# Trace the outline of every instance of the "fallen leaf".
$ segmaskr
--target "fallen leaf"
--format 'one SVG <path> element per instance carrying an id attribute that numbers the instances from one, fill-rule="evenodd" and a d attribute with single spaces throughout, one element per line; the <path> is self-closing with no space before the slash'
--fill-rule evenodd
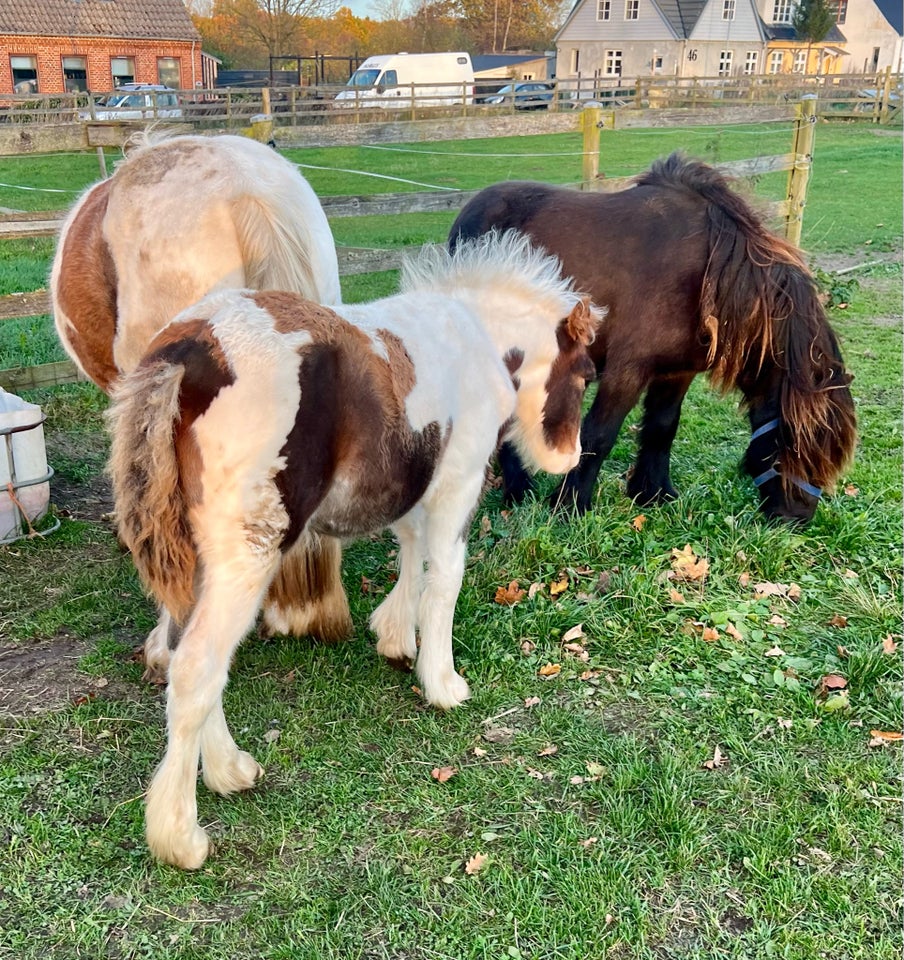
<path id="1" fill-rule="evenodd" d="M 717 629 L 710 627 L 704 627 L 702 634 L 702 639 L 707 642 L 713 642 L 719 639 L 719 633 Z"/>
<path id="2" fill-rule="evenodd" d="M 549 744 L 538 752 L 538 757 L 551 756 L 558 752 L 558 747 L 553 744 Z"/>
<path id="3" fill-rule="evenodd" d="M 870 734 L 873 738 L 877 738 L 886 741 L 899 741 L 904 739 L 904 734 L 896 731 L 889 731 L 871 730 Z"/>
<path id="4" fill-rule="evenodd" d="M 569 582 L 567 577 L 564 577 L 556 581 L 550 583 L 550 595 L 554 597 L 562 593 L 568 588 Z"/>
<path id="5" fill-rule="evenodd" d="M 784 618 L 777 614 L 773 614 L 770 618 L 768 622 L 772 625 L 781 627 L 783 628 L 788 626 L 788 622 Z"/>
<path id="6" fill-rule="evenodd" d="M 778 645 L 776 645 L 764 652 L 764 656 L 774 657 L 785 656 L 785 651 L 781 649 Z"/>
<path id="7" fill-rule="evenodd" d="M 361 579 L 360 589 L 362 594 L 371 594 L 373 587 L 373 583 L 371 579 L 363 575 L 362 574 Z"/>
<path id="8" fill-rule="evenodd" d="M 525 699 L 524 704 L 525 708 L 529 709 L 540 704 L 542 701 L 541 697 L 533 696 Z"/>
<path id="9" fill-rule="evenodd" d="M 583 624 L 578 624 L 570 629 L 563 635 L 561 643 L 566 644 L 584 636 L 583 629 Z"/>
<path id="10" fill-rule="evenodd" d="M 606 772 L 606 768 L 598 763 L 592 761 L 586 762 L 586 768 L 590 776 L 596 779 L 600 778 Z"/>
<path id="11" fill-rule="evenodd" d="M 536 644 L 530 640 L 526 639 L 521 642 L 520 647 L 521 650 L 524 655 L 530 655 L 536 648 Z"/>
<path id="12" fill-rule="evenodd" d="M 826 674 L 819 680 L 817 691 L 817 695 L 824 696 L 830 691 L 835 690 L 844 690 L 848 685 L 848 681 L 842 676 L 838 674 Z"/>
<path id="13" fill-rule="evenodd" d="M 713 757 L 702 764 L 703 768 L 709 770 L 713 770 L 723 766 L 729 761 L 727 759 L 722 753 L 718 745 L 714 748 Z"/>
<path id="14" fill-rule="evenodd" d="M 836 614 L 827 622 L 832 626 L 838 628 L 846 628 L 848 625 L 848 621 L 846 617 Z"/>
<path id="15" fill-rule="evenodd" d="M 580 846 L 586 849 L 590 848 L 598 842 L 598 837 L 590 837 L 583 840 L 579 840 L 578 843 Z"/>
<path id="16" fill-rule="evenodd" d="M 281 731 L 278 729 L 268 729 L 263 735 L 263 740 L 267 743 L 273 743 L 280 739 Z"/>
<path id="17" fill-rule="evenodd" d="M 502 605 L 516 605 L 525 595 L 526 591 L 520 588 L 517 580 L 513 580 L 505 587 L 498 587 L 495 594 L 495 603 Z"/>
<path id="18" fill-rule="evenodd" d="M 858 487 L 853 484 L 849 484 L 844 487 L 844 495 L 851 497 L 856 497 L 859 493 Z"/>
<path id="19" fill-rule="evenodd" d="M 636 516 L 632 519 L 631 524 L 634 529 L 639 532 L 643 529 L 643 527 L 647 520 L 646 516 L 642 514 Z"/>
<path id="20" fill-rule="evenodd" d="M 479 539 L 483 539 L 490 534 L 492 527 L 491 521 L 488 515 L 485 515 L 481 518 L 479 532 Z"/>
<path id="21" fill-rule="evenodd" d="M 743 636 L 741 633 L 733 623 L 729 622 L 725 628 L 725 632 L 734 639 L 738 641 L 743 641 Z"/>
<path id="22" fill-rule="evenodd" d="M 751 579 L 750 573 L 744 572 L 739 575 L 739 585 L 743 588 L 748 587 Z"/>
<path id="23" fill-rule="evenodd" d="M 594 679 L 600 676 L 601 672 L 600 670 L 586 670 L 579 676 L 579 680 L 584 681 Z"/>
<path id="24" fill-rule="evenodd" d="M 487 756 L 488 751 L 478 746 L 475 746 L 472 752 L 475 757 L 482 758 Z"/>
<path id="25" fill-rule="evenodd" d="M 690 581 L 701 581 L 705 579 L 709 569 L 709 562 L 706 558 L 698 557 L 688 543 L 682 550 L 676 548 L 671 551 L 671 560 L 672 572 L 675 579 Z"/>
<path id="26" fill-rule="evenodd" d="M 611 583 L 612 577 L 610 571 L 602 571 L 599 575 L 595 587 L 596 593 L 604 594 L 609 592 L 611 588 Z"/>
<path id="27" fill-rule="evenodd" d="M 855 571 L 851 569 L 846 569 L 842 575 L 844 579 L 859 579 L 859 574 Z"/>
<path id="28" fill-rule="evenodd" d="M 533 582 L 528 589 L 528 599 L 532 600 L 538 593 L 544 591 L 546 586 L 545 583 L 539 582 Z"/>
<path id="29" fill-rule="evenodd" d="M 801 588 L 797 583 L 793 583 L 789 585 L 787 596 L 791 600 L 796 601 L 800 599 L 801 595 Z"/>
<path id="30" fill-rule="evenodd" d="M 674 588 L 669 588 L 669 598 L 670 602 L 676 605 L 685 604 L 685 598 L 683 594 Z"/>
<path id="31" fill-rule="evenodd" d="M 538 674 L 542 677 L 552 677 L 558 675 L 562 669 L 560 664 L 547 663 L 539 669 Z"/>
<path id="32" fill-rule="evenodd" d="M 476 874 L 484 868 L 487 862 L 487 857 L 481 853 L 476 853 L 466 862 L 464 869 L 466 874 L 472 876 Z"/>
<path id="33" fill-rule="evenodd" d="M 457 770 L 453 767 L 449 766 L 445 766 L 441 767 L 432 768 L 431 777 L 441 783 L 445 783 L 450 779 L 457 774 Z"/>
<path id="34" fill-rule="evenodd" d="M 836 645 L 836 651 L 839 657 L 843 659 L 847 659 L 850 657 L 850 653 L 847 647 L 843 645 Z"/>
<path id="35" fill-rule="evenodd" d="M 894 641 L 893 636 L 890 634 L 883 638 L 882 644 L 883 648 L 883 653 L 888 654 L 895 654 L 899 645 Z"/>

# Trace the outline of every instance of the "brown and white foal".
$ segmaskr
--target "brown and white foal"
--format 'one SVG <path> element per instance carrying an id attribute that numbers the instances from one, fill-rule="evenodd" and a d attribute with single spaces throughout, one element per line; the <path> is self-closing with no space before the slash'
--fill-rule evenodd
<path id="1" fill-rule="evenodd" d="M 232 291 L 213 294 L 187 310 L 155 338 L 141 364 L 114 387 L 110 421 L 113 437 L 111 466 L 119 527 L 145 583 L 183 629 L 169 666 L 167 751 L 148 791 L 146 833 L 153 855 L 184 868 L 199 868 L 208 854 L 208 837 L 197 822 L 196 783 L 199 754 L 206 786 L 222 795 L 252 787 L 262 771 L 255 759 L 235 746 L 221 706 L 231 656 L 255 619 L 282 558 L 313 533 L 349 538 L 390 526 L 401 541 L 399 581 L 370 619 L 382 656 L 414 661 L 427 701 L 448 709 L 468 698 L 468 685 L 453 667 L 452 618 L 462 580 L 468 526 L 480 494 L 488 461 L 503 435 L 533 467 L 561 475 L 578 463 L 581 399 L 593 369 L 586 351 L 602 314 L 560 277 L 558 261 L 530 247 L 528 239 L 512 233 L 462 244 L 454 255 L 433 247 L 403 271 L 402 294 L 369 304 L 325 308 L 285 292 Z"/>

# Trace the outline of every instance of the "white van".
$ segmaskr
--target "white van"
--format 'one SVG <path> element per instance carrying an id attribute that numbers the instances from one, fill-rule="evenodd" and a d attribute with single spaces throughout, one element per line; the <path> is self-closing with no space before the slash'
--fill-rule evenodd
<path id="1" fill-rule="evenodd" d="M 441 53 L 417 54 L 401 53 L 368 57 L 353 74 L 335 101 L 338 106 L 403 107 L 411 103 L 412 83 L 417 106 L 471 103 L 473 99 L 474 72 L 470 56 L 467 52 L 443 52 Z"/>

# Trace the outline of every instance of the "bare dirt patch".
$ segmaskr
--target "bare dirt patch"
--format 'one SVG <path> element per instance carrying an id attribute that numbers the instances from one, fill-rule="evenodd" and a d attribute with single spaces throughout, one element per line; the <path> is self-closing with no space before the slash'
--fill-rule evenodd
<path id="1" fill-rule="evenodd" d="M 80 670 L 77 662 L 91 650 L 89 643 L 61 632 L 50 639 L 18 643 L 0 642 L 0 718 L 23 718 L 54 711 L 79 702 L 82 698 L 121 699 L 135 695 L 136 687 L 120 681 L 90 675 Z"/>

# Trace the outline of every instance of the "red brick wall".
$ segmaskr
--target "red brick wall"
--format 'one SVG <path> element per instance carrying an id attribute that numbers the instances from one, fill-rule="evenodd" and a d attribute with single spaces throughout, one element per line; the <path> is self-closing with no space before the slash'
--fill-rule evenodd
<path id="1" fill-rule="evenodd" d="M 183 41 L 121 40 L 106 38 L 68 38 L 12 36 L 0 34 L 0 93 L 13 93 L 10 56 L 32 56 L 37 58 L 39 93 L 60 93 L 65 91 L 61 58 L 65 56 L 81 56 L 87 59 L 88 88 L 93 92 L 110 91 L 113 87 L 110 58 L 117 56 L 133 57 L 135 64 L 135 81 L 141 83 L 158 83 L 157 57 L 176 58 L 180 62 L 181 89 L 190 89 L 202 80 L 200 42 Z"/>

